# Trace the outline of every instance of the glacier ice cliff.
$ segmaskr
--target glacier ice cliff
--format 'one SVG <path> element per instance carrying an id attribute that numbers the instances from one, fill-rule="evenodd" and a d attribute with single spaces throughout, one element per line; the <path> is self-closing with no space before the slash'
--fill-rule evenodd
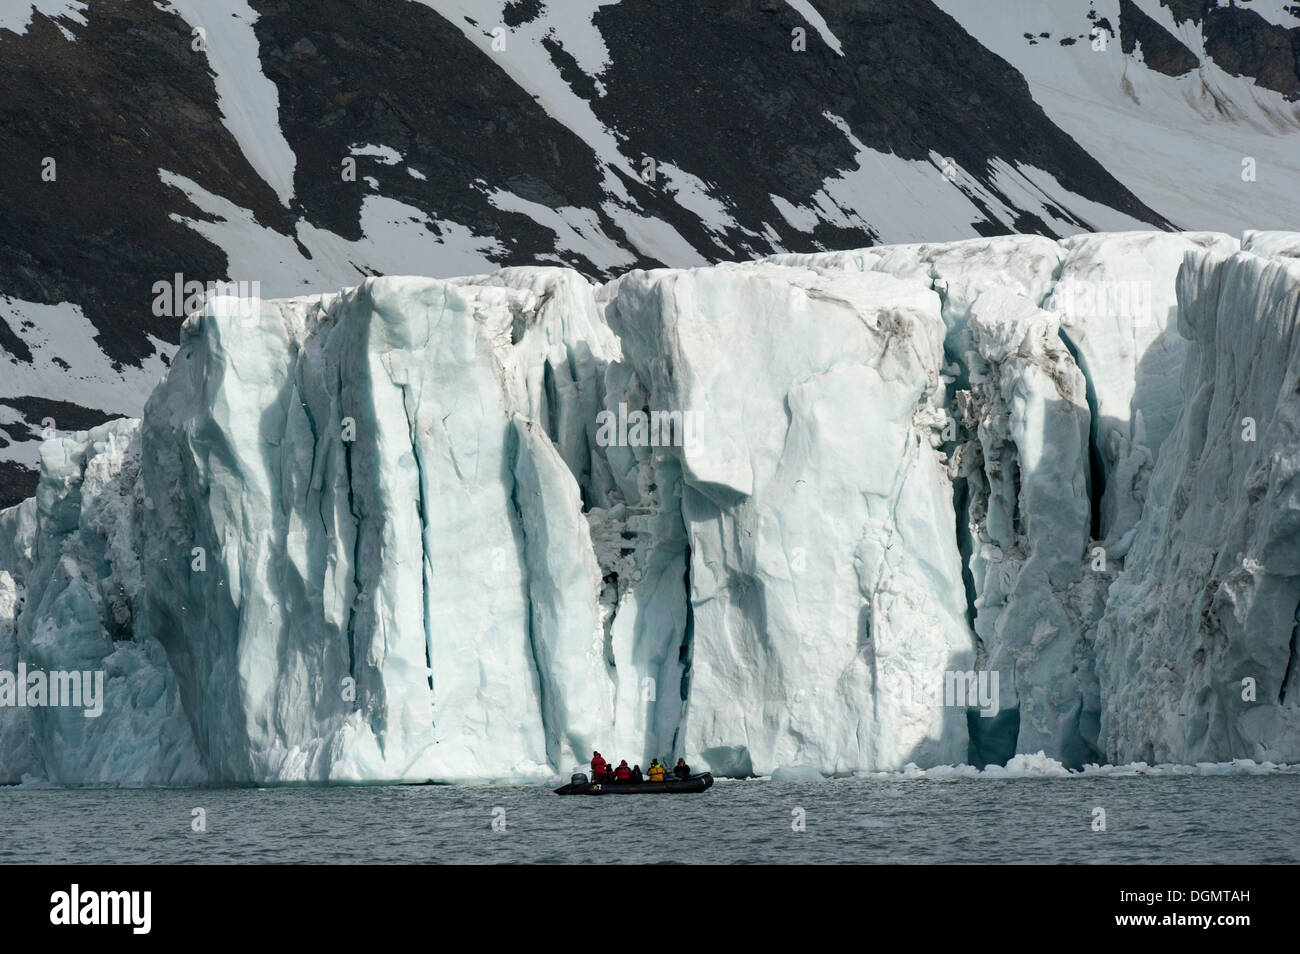
<path id="1" fill-rule="evenodd" d="M 567 268 L 514 268 L 462 279 L 374 278 L 340 293 L 271 302 L 215 298 L 185 322 L 179 351 L 142 415 L 44 444 L 37 496 L 0 514 L 0 669 L 103 670 L 106 702 L 98 719 L 69 708 L 0 706 L 0 779 L 136 784 L 545 780 L 579 765 L 594 747 L 634 760 L 683 755 L 695 766 L 739 777 L 796 765 L 828 776 L 967 762 L 982 766 L 1040 752 L 1071 766 L 1108 761 L 1300 760 L 1300 332 L 1300 235 L 1256 232 L 1009 237 L 800 255 L 686 270 L 635 271 L 598 287 Z M 992 677 L 993 700 L 964 693 L 966 674 Z"/>
<path id="2" fill-rule="evenodd" d="M 1182 380 L 1182 410 L 1150 478 L 1148 502 L 1123 571 L 1113 585 L 1097 634 L 1097 657 L 1104 705 L 1100 728 L 1102 745 L 1118 759 L 1206 761 L 1225 751 L 1294 760 L 1300 738 L 1300 651 L 1295 640 L 1300 618 L 1300 248 L 1293 235 L 1288 247 L 1273 235 L 1247 234 L 1243 254 L 1190 258 L 1178 276 L 1179 329 L 1190 343 Z"/>

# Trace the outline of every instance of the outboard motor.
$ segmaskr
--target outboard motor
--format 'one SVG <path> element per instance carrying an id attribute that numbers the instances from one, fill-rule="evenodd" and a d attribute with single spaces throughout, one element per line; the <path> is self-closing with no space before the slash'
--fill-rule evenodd
<path id="1" fill-rule="evenodd" d="M 576 785 L 583 785 L 588 784 L 588 776 L 584 773 L 576 773 L 571 776 L 571 784 Z"/>

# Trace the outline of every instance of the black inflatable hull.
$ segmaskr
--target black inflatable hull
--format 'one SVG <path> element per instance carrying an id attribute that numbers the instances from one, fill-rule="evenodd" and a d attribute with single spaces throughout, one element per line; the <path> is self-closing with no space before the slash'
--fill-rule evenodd
<path id="1" fill-rule="evenodd" d="M 661 782 L 635 782 L 591 783 L 568 784 L 554 790 L 556 794 L 565 795 L 662 794 L 696 793 L 705 791 L 713 785 L 714 780 L 710 773 L 702 773 L 682 779 L 672 779 Z"/>

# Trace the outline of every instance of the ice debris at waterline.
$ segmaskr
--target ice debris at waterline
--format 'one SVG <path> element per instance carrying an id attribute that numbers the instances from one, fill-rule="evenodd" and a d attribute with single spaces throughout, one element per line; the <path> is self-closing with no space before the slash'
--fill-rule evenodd
<path id="1" fill-rule="evenodd" d="M 942 781 L 976 779 L 1000 780 L 1041 778 L 1048 779 L 1099 777 L 1289 775 L 1300 774 L 1300 764 L 1258 763 L 1250 759 L 1239 759 L 1223 762 L 1202 762 L 1194 765 L 1131 763 L 1120 765 L 1105 765 L 1089 764 L 1076 769 L 1067 769 L 1063 764 L 1041 752 L 1016 755 L 1004 765 L 989 764 L 983 770 L 967 764 L 937 766 L 922 768 L 914 764 L 907 765 L 899 772 L 858 772 L 856 777 L 894 781 L 927 780 Z"/>
<path id="2" fill-rule="evenodd" d="M 125 783 L 546 780 L 570 773 L 595 747 L 635 761 L 678 756 L 719 776 L 771 775 L 785 765 L 831 777 L 958 764 L 997 765 L 1038 753 L 1063 765 L 1300 760 L 1300 674 L 1295 636 L 1300 602 L 1300 267 L 1294 234 L 1122 233 L 1053 240 L 1021 236 L 806 255 L 688 270 L 636 271 L 598 288 L 566 268 L 515 268 L 464 279 L 378 278 L 341 293 L 283 301 L 216 300 L 184 323 L 180 350 L 142 416 L 44 444 L 37 497 L 0 514 L 0 669 L 104 670 L 104 715 L 89 721 L 76 709 L 0 708 L 0 780 Z"/>

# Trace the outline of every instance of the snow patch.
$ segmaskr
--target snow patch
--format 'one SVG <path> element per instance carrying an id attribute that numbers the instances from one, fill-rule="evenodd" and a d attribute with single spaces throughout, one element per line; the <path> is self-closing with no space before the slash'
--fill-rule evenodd
<path id="1" fill-rule="evenodd" d="M 820 13 L 809 0 L 787 0 L 788 5 L 801 15 L 809 25 L 814 28 L 825 43 L 838 55 L 842 57 L 844 54 L 841 42 L 830 29 Z"/>
<path id="2" fill-rule="evenodd" d="M 19 35 L 24 35 L 30 25 L 35 14 L 39 13 L 56 21 L 63 19 L 70 20 L 82 26 L 87 25 L 86 12 L 89 5 L 83 0 L 8 0 L 7 9 L 0 10 L 0 30 L 8 30 Z M 66 37 L 70 40 L 74 39 L 72 35 L 60 25 Z"/>
<path id="3" fill-rule="evenodd" d="M 223 120 L 251 165 L 275 192 L 284 206 L 288 207 L 292 198 L 296 158 L 279 125 L 279 97 L 277 87 L 262 72 L 258 40 L 254 28 L 259 16 L 245 0 L 165 0 L 167 9 L 177 13 L 192 26 L 205 30 L 204 52 L 215 76 L 215 84 Z"/>

